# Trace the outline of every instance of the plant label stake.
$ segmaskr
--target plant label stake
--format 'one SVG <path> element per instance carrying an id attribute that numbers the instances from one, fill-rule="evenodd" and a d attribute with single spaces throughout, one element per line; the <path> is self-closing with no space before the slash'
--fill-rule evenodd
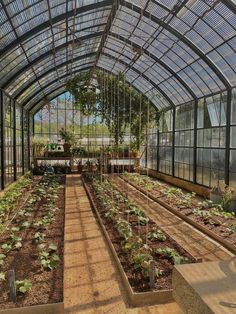
<path id="1" fill-rule="evenodd" d="M 155 268 L 154 261 L 152 261 L 150 262 L 149 277 L 149 284 L 151 289 L 154 289 L 155 287 Z"/>
<path id="2" fill-rule="evenodd" d="M 12 269 L 8 271 L 8 284 L 9 288 L 10 300 L 12 302 L 16 302 L 16 294 L 15 277 L 15 273 L 14 269 Z"/>

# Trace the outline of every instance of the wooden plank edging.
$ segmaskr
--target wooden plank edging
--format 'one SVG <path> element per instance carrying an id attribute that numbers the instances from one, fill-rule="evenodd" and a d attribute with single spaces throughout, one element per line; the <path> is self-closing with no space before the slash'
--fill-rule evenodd
<path id="1" fill-rule="evenodd" d="M 12 308 L 1 310 L 0 309 L 0 314 L 64 314 L 64 303 L 62 302 L 58 302 L 60 303 L 55 303 L 39 305 L 30 306 L 24 307 Z"/>

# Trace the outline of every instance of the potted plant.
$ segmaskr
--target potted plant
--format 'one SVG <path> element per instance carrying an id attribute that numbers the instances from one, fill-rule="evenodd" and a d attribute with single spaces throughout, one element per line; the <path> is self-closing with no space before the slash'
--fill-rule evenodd
<path id="1" fill-rule="evenodd" d="M 224 210 L 229 211 L 231 211 L 236 212 L 236 194 L 235 190 L 231 188 L 228 186 L 226 186 L 222 196 L 222 200 L 221 204 Z"/>
<path id="2" fill-rule="evenodd" d="M 34 153 L 35 157 L 42 157 L 44 156 L 45 146 L 45 141 L 43 139 L 35 138 L 33 139 L 33 143 Z"/>
<path id="3" fill-rule="evenodd" d="M 64 152 L 68 154 L 72 153 L 70 151 L 71 147 L 74 143 L 75 142 L 75 138 L 74 134 L 70 131 L 68 131 L 63 128 L 62 127 L 59 131 L 59 133 L 61 137 L 64 141 Z"/>

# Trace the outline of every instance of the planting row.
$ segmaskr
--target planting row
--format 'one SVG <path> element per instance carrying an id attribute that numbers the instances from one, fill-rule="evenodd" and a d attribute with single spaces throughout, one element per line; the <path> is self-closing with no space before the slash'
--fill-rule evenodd
<path id="1" fill-rule="evenodd" d="M 19 207 L 17 201 L 8 209 L 1 212 L 2 221 L 8 221 L 4 226 L 0 241 L 0 272 L 1 308 L 7 308 L 17 306 L 24 306 L 48 303 L 49 302 L 59 302 L 62 298 L 62 279 L 63 271 L 62 267 L 63 243 L 64 214 L 62 211 L 64 208 L 64 190 L 63 185 L 64 177 L 52 175 L 42 177 L 33 187 Z M 17 292 L 16 296 L 9 298 L 9 271 L 14 271 L 15 277 L 15 285 Z M 27 184 L 18 185 L 16 194 L 21 194 Z M 8 220 L 9 211 L 15 214 Z M 31 183 L 36 181 L 27 178 Z"/>
<path id="2" fill-rule="evenodd" d="M 94 199 L 101 218 L 112 242 L 126 274 L 133 289 L 140 292 L 147 291 L 151 289 L 162 290 L 171 289 L 171 276 L 174 264 L 190 263 L 194 259 L 186 252 L 172 239 L 164 232 L 150 219 L 146 215 L 143 210 L 132 203 L 128 198 L 113 187 L 106 179 L 102 181 L 91 175 L 86 175 L 86 181 L 89 185 L 90 191 Z"/>
<path id="3" fill-rule="evenodd" d="M 153 178 L 135 173 L 125 173 L 123 177 L 138 188 L 142 189 L 160 201 L 170 206 L 176 210 L 187 216 L 194 221 L 204 226 L 215 233 L 219 236 L 227 240 L 236 246 L 236 218 L 234 212 L 228 211 L 230 199 L 230 191 L 226 190 L 223 196 L 221 204 L 215 204 L 209 200 L 202 200 L 193 193 L 187 193 L 180 189 L 181 188 L 172 187 Z"/>
<path id="4" fill-rule="evenodd" d="M 25 176 L 21 177 L 15 184 L 11 186 L 4 192 L 0 198 L 0 234 L 2 234 L 5 230 L 7 226 L 10 222 L 13 217 L 14 217 L 16 208 L 18 208 L 24 203 L 26 194 L 31 190 L 33 185 L 34 185 L 34 181 L 29 174 Z"/>

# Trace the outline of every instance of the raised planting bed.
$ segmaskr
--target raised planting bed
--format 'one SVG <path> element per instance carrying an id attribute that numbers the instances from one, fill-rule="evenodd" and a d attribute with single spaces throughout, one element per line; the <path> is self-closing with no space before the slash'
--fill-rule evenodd
<path id="1" fill-rule="evenodd" d="M 117 190 L 105 178 L 102 182 L 94 176 L 86 175 L 84 180 L 87 193 L 98 217 L 100 223 L 116 261 L 129 297 L 130 302 L 134 305 L 139 305 L 159 303 L 164 303 L 172 300 L 172 287 L 171 278 L 174 265 L 179 264 L 196 262 L 196 260 L 189 254 L 169 236 L 164 232 L 150 219 L 145 214 L 143 210 L 132 203 L 125 196 Z"/>
<path id="2" fill-rule="evenodd" d="M 234 213 L 225 211 L 221 205 L 215 205 L 210 201 L 201 199 L 194 193 L 189 193 L 185 192 L 179 188 L 173 187 L 157 180 L 144 175 L 142 175 L 135 173 L 125 173 L 121 178 L 161 205 L 169 210 L 198 229 L 216 240 L 232 252 L 236 253 L 236 218 Z"/>
<path id="3" fill-rule="evenodd" d="M 21 189 L 25 200 L 15 204 L 10 211 L 1 211 L 1 217 L 2 221 L 6 221 L 0 235 L 0 313 L 25 313 L 53 313 L 58 314 L 63 313 L 63 258 L 64 236 L 65 176 L 61 175 L 49 175 L 31 179 L 28 192 L 23 193 L 25 188 Z"/>

